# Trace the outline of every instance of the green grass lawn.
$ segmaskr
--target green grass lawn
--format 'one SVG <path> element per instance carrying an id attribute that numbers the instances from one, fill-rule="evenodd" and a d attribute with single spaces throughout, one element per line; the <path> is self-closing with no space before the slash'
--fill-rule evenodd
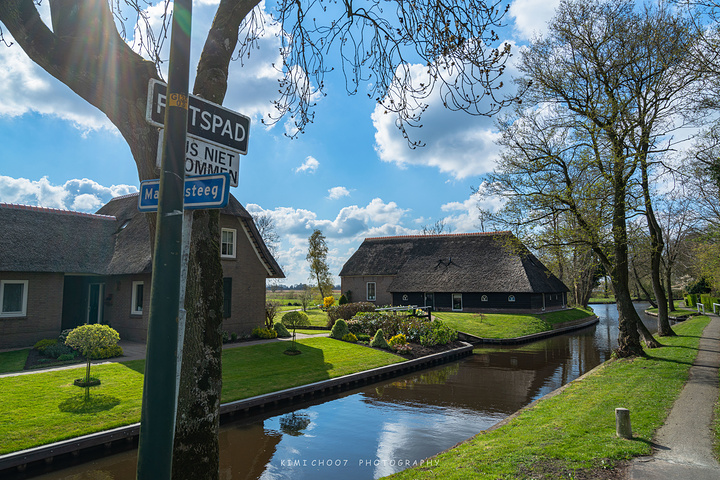
<path id="1" fill-rule="evenodd" d="M 82 368 L 0 378 L 0 454 L 2 454 L 137 422 L 140 418 L 144 360 L 92 366 L 91 375 L 101 379 L 102 384 L 91 389 L 91 402 L 84 402 L 84 390 L 71 383 L 85 373 Z M 297 340 L 303 355 L 289 356 L 282 353 L 289 345 L 285 342 L 272 342 L 229 349 L 223 351 L 223 382 L 222 401 L 227 402 L 404 361 L 401 356 L 323 337 Z"/>
<path id="2" fill-rule="evenodd" d="M 458 331 L 484 338 L 514 338 L 522 336 L 551 330 L 555 324 L 587 317 L 593 315 L 592 311 L 579 308 L 571 309 L 537 315 L 525 314 L 482 314 L 454 312 L 433 312 L 433 316 L 439 318 L 448 325 Z"/>
<path id="3" fill-rule="evenodd" d="M 616 462 L 640 455 L 650 454 L 652 434 L 661 426 L 688 376 L 688 371 L 696 355 L 702 330 L 709 321 L 708 317 L 696 317 L 675 327 L 678 337 L 663 337 L 666 347 L 646 350 L 648 357 L 628 360 L 611 360 L 583 379 L 572 383 L 560 394 L 542 400 L 532 408 L 527 409 L 507 424 L 493 431 L 481 433 L 461 445 L 435 457 L 433 462 L 425 467 L 406 470 L 390 477 L 394 479 L 459 479 L 580 478 L 577 469 L 611 469 Z M 634 437 L 630 440 L 616 438 L 614 410 L 617 406 L 630 409 Z M 542 477 L 548 467 L 556 476 Z M 581 478 L 593 478 L 592 472 Z"/>
<path id="4" fill-rule="evenodd" d="M 327 325 L 328 319 L 327 313 L 319 309 L 315 308 L 309 309 L 305 312 L 307 314 L 311 326 L 320 326 L 324 327 Z M 278 314 L 275 318 L 275 322 L 281 321 L 283 315 L 287 312 L 297 310 L 301 310 L 301 307 L 291 306 L 284 306 L 286 307 L 281 307 Z"/>
<path id="5" fill-rule="evenodd" d="M 17 350 L 0 353 L 0 374 L 22 371 L 25 365 L 30 349 L 23 349 L 21 350 Z"/>

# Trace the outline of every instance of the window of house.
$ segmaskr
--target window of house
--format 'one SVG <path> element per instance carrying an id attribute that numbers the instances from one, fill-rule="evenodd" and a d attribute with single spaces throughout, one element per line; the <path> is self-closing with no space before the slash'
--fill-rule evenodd
<path id="1" fill-rule="evenodd" d="M 368 282 L 367 285 L 367 300 L 370 301 L 375 301 L 376 299 L 376 283 L 374 282 Z"/>
<path id="2" fill-rule="evenodd" d="M 221 258 L 235 258 L 236 233 L 236 229 L 230 229 L 223 228 L 221 231 Z"/>
<path id="3" fill-rule="evenodd" d="M 515 296 L 513 295 L 509 295 L 508 298 L 508 302 L 515 302 Z"/>
<path id="4" fill-rule="evenodd" d="M 224 277 L 223 280 L 223 317 L 227 318 L 231 317 L 232 289 L 232 277 Z"/>
<path id="5" fill-rule="evenodd" d="M 488 296 L 486 295 L 482 295 L 481 297 L 481 301 L 483 302 L 487 302 L 488 300 Z"/>
<path id="6" fill-rule="evenodd" d="M 462 294 L 460 293 L 453 293 L 452 296 L 452 310 L 455 311 L 460 311 L 463 309 L 462 302 Z"/>
<path id="7" fill-rule="evenodd" d="M 143 311 L 144 291 L 144 282 L 140 281 L 134 281 L 132 284 L 131 314 L 134 315 L 142 315 Z"/>
<path id="8" fill-rule="evenodd" d="M 0 316 L 5 317 L 9 317 L 26 316 L 27 302 L 28 280 L 2 280 L 0 283 Z"/>

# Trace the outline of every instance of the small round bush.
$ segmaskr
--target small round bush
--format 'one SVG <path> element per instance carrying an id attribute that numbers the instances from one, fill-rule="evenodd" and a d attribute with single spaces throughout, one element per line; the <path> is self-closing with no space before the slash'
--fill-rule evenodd
<path id="1" fill-rule="evenodd" d="M 111 345 L 104 347 L 99 347 L 94 349 L 89 352 L 89 358 L 94 360 L 111 358 L 121 356 L 124 354 L 121 346 L 117 345 Z"/>
<path id="2" fill-rule="evenodd" d="M 74 360 L 76 357 L 76 353 L 74 352 L 72 353 L 64 354 L 59 356 L 57 359 L 57 360 L 62 361 L 67 361 Z"/>
<path id="3" fill-rule="evenodd" d="M 385 341 L 384 335 L 382 329 L 378 329 L 374 336 L 370 342 L 370 346 L 377 348 L 389 349 L 390 347 L 386 340 Z"/>
<path id="4" fill-rule="evenodd" d="M 342 319 L 338 319 L 333 326 L 330 334 L 330 338 L 341 339 L 350 332 L 347 323 Z"/>
<path id="5" fill-rule="evenodd" d="M 343 305 L 349 303 L 347 297 L 344 295 L 346 294 L 342 294 L 339 299 L 338 304 L 339 305 Z"/>
<path id="6" fill-rule="evenodd" d="M 281 338 L 287 338 L 291 337 L 291 335 L 285 326 L 280 322 L 276 322 L 273 327 L 276 332 L 277 332 L 277 336 Z"/>
<path id="7" fill-rule="evenodd" d="M 356 336 L 352 333 L 347 333 L 349 334 L 344 335 L 342 339 L 343 341 L 353 343 L 357 343 L 358 340 Z"/>
<path id="8" fill-rule="evenodd" d="M 289 328 L 294 329 L 299 327 L 311 325 L 310 324 L 307 314 L 301 311 L 292 311 L 284 314 L 282 318 L 282 324 Z"/>
<path id="9" fill-rule="evenodd" d="M 252 336 L 257 338 L 264 339 L 272 339 L 277 337 L 277 332 L 273 329 L 269 329 L 262 327 L 257 327 L 252 330 Z"/>
<path id="10" fill-rule="evenodd" d="M 36 342 L 33 348 L 37 350 L 43 354 L 45 350 L 48 346 L 49 347 L 58 343 L 58 339 L 43 339 L 37 342 Z"/>

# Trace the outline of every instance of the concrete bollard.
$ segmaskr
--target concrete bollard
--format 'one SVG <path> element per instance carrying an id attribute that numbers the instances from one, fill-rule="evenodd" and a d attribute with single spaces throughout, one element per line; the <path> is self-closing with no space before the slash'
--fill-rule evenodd
<path id="1" fill-rule="evenodd" d="M 616 432 L 617 436 L 623 438 L 628 439 L 632 439 L 632 431 L 630 417 L 630 413 L 628 409 L 624 408 L 615 408 L 616 424 Z"/>

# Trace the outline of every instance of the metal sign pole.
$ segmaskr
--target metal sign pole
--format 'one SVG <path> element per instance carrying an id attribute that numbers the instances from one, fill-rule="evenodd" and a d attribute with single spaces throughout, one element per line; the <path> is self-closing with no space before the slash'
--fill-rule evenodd
<path id="1" fill-rule="evenodd" d="M 155 245 L 153 261 L 146 361 L 142 404 L 137 471 L 137 480 L 169 480 L 171 476 L 177 395 L 178 334 L 183 213 L 184 168 L 188 105 L 189 61 L 192 8 L 192 0 L 175 0 L 174 5 L 168 80 L 168 88 L 165 124 L 166 132 L 163 147 Z"/>

